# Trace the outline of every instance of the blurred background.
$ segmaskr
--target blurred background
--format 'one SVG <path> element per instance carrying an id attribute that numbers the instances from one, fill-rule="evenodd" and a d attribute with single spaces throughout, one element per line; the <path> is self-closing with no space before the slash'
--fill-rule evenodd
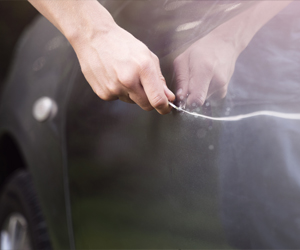
<path id="1" fill-rule="evenodd" d="M 1 0 L 0 3 L 0 58 L 0 81 L 1 87 L 11 62 L 13 54 L 14 49 L 20 35 L 24 29 L 34 18 L 38 13 L 31 5 L 27 0 L 17 0 L 19 1 L 11 0 Z"/>

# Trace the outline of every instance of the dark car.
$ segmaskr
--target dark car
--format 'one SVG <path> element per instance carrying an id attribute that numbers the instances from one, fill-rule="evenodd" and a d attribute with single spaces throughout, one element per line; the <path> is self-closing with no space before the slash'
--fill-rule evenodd
<path id="1" fill-rule="evenodd" d="M 24 33 L 18 43 L 12 67 L 1 98 L 0 115 L 0 183 L 2 194 L 0 207 L 1 249 L 97 249 L 212 248 L 216 249 L 229 248 L 226 237 L 227 231 L 222 214 L 221 196 L 225 191 L 220 188 L 220 171 L 218 161 L 220 123 L 194 117 L 175 111 L 163 117 L 154 111 L 147 113 L 135 105 L 127 104 L 119 101 L 107 102 L 100 100 L 92 91 L 81 72 L 77 58 L 71 46 L 61 33 L 43 17 L 38 17 Z M 146 44 L 160 59 L 162 70 L 170 89 L 177 90 L 173 79 L 172 61 L 194 41 L 202 37 L 219 25 L 254 3 L 234 1 L 102 1 L 106 8 L 111 12 L 117 23 Z M 221 108 L 213 108 L 208 102 L 198 111 L 210 115 L 221 113 Z"/>

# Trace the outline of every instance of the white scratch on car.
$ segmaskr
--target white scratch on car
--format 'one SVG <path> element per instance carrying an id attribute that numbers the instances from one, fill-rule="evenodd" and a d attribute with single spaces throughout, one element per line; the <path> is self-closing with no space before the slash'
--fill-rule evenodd
<path id="1" fill-rule="evenodd" d="M 170 106 L 177 110 L 193 116 L 195 117 L 199 117 L 205 119 L 213 120 L 218 121 L 237 121 L 253 117 L 262 116 L 267 116 L 281 118 L 283 119 L 300 120 L 300 114 L 298 113 L 285 113 L 272 111 L 268 111 L 262 110 L 264 111 L 258 111 L 246 114 L 236 115 L 238 116 L 218 117 L 213 117 L 200 114 L 193 112 L 188 111 L 176 106 L 173 103 L 169 102 Z"/>

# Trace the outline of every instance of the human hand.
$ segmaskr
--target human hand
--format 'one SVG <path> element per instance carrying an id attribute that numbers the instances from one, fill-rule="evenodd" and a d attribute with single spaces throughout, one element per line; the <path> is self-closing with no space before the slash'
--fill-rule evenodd
<path id="1" fill-rule="evenodd" d="M 175 59 L 174 63 L 174 67 L 177 85 L 177 97 L 183 104 L 189 107 L 197 107 L 197 105 L 203 105 L 206 99 L 218 100 L 225 97 L 230 79 L 234 70 L 236 61 L 239 55 L 247 46 L 255 34 L 260 28 L 280 11 L 292 2 L 291 0 L 285 1 L 261 1 L 254 5 L 250 8 L 215 29 L 207 35 L 194 43 L 184 52 Z"/>
<path id="2" fill-rule="evenodd" d="M 84 1 L 51 1 L 29 0 L 32 4 L 66 36 L 76 52 L 85 77 L 95 92 L 104 100 L 120 99 L 127 102 L 134 102 L 146 110 L 156 109 L 159 113 L 164 114 L 170 112 L 171 108 L 168 104 L 168 100 L 172 102 L 175 98 L 174 94 L 168 89 L 161 73 L 157 57 L 141 42 L 124 30 L 117 26 L 109 12 L 96 0 Z M 188 105 L 196 106 L 198 102 L 201 106 L 207 97 L 221 98 L 225 96 L 229 80 L 233 72 L 236 59 L 241 51 L 245 48 L 256 32 L 270 19 L 291 2 L 291 0 L 285 1 L 263 1 L 218 27 L 205 37 L 195 43 L 176 59 L 174 63 L 178 86 L 177 96 L 181 99 L 187 101 Z"/>
<path id="3" fill-rule="evenodd" d="M 235 63 L 240 52 L 240 49 L 229 39 L 227 39 L 212 32 L 206 36 L 192 44 L 189 48 L 174 60 L 174 65 L 177 87 L 177 91 L 176 95 L 179 101 L 190 108 L 195 108 L 200 105 L 202 106 L 207 99 L 211 99 L 215 101 L 222 99 L 226 96 L 229 81 L 234 71 Z"/>
<path id="4" fill-rule="evenodd" d="M 126 102 L 139 104 L 144 110 L 150 110 L 155 109 L 161 114 L 165 114 L 171 111 L 168 101 L 174 101 L 175 95 L 168 89 L 164 78 L 161 72 L 158 58 L 140 41 L 116 24 L 113 18 L 110 14 L 97 0 L 81 1 L 51 1 L 29 0 L 33 5 L 61 31 L 70 42 L 76 53 L 83 73 L 86 79 L 96 94 L 104 100 L 114 100 L 119 99 Z"/>
<path id="5" fill-rule="evenodd" d="M 93 36 L 90 36 L 84 40 L 73 40 L 73 46 L 76 52 L 81 66 L 82 72 L 96 94 L 102 99 L 108 101 L 119 99 L 125 102 L 138 104 L 143 109 L 149 111 L 154 108 L 161 114 L 167 114 L 172 110 L 167 101 L 175 101 L 175 96 L 168 88 L 161 72 L 158 57 L 149 50 L 145 45 L 123 29 L 116 25 L 112 25 L 106 33 L 100 32 L 95 32 Z"/>

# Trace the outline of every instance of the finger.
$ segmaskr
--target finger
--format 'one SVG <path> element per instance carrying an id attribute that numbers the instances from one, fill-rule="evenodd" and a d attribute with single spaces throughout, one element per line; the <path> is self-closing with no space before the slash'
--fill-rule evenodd
<path id="1" fill-rule="evenodd" d="M 139 73 L 137 70 L 131 71 L 133 70 L 126 69 L 122 69 L 124 70 L 120 71 L 118 77 L 119 85 L 122 86 L 123 92 L 123 93 L 119 98 L 120 100 L 128 102 L 132 101 L 138 105 L 143 109 L 149 111 L 153 109 L 144 90 L 142 85 L 141 85 Z"/>
<path id="2" fill-rule="evenodd" d="M 162 114 L 166 114 L 170 112 L 171 108 L 168 103 L 168 99 L 165 93 L 164 88 L 164 83 L 161 79 L 160 77 L 160 73 L 157 69 L 157 67 L 152 60 L 148 65 L 144 65 L 141 69 L 140 73 L 140 77 L 141 83 L 150 103 L 152 107 L 158 111 L 158 113 Z"/>
<path id="3" fill-rule="evenodd" d="M 210 84 L 207 96 L 210 100 L 214 100 L 216 101 L 222 99 L 226 96 L 229 81 L 230 80 L 225 77 L 219 74 L 215 74 L 213 78 L 212 79 L 211 84 Z"/>
<path id="4" fill-rule="evenodd" d="M 125 96 L 120 96 L 119 99 L 120 100 L 127 103 L 135 104 L 135 102 L 127 95 L 128 96 L 123 95 Z"/>
<path id="5" fill-rule="evenodd" d="M 100 98 L 105 101 L 110 101 L 117 100 L 119 95 L 112 92 L 116 89 L 111 87 L 111 89 L 108 88 L 108 86 L 114 86 L 114 85 L 111 81 L 110 83 L 110 78 L 105 68 L 100 68 L 103 70 L 99 70 L 100 74 L 101 75 L 96 75 L 91 66 L 83 66 L 81 65 L 82 72 L 85 78 L 93 90 L 96 95 Z M 101 82 L 99 82 L 99 79 L 101 79 Z M 110 90 L 114 89 L 113 90 L 113 91 Z"/>
<path id="6" fill-rule="evenodd" d="M 176 85 L 176 95 L 177 99 L 181 102 L 185 102 L 186 99 L 188 95 L 189 77 L 189 60 L 185 57 L 180 56 L 176 58 L 173 64 L 174 66 L 174 70 Z"/>
<path id="7" fill-rule="evenodd" d="M 227 93 L 227 87 L 224 86 L 224 87 L 214 92 L 208 96 L 208 100 L 215 101 L 219 101 L 225 98 Z"/>
<path id="8" fill-rule="evenodd" d="M 163 75 L 162 74 L 160 66 L 159 58 L 153 53 L 152 52 L 152 56 L 155 62 L 155 64 L 156 68 L 159 73 L 159 77 L 164 84 L 164 90 L 167 97 L 169 101 L 174 102 L 175 100 L 175 96 L 173 92 L 168 88 L 166 81 Z"/>
<path id="9" fill-rule="evenodd" d="M 174 94 L 168 87 L 166 83 L 166 81 L 161 72 L 160 68 L 158 68 L 159 72 L 160 72 L 160 76 L 159 77 L 163 84 L 164 92 L 167 97 L 168 101 L 173 102 L 174 102 L 176 98 Z"/>
<path id="10" fill-rule="evenodd" d="M 174 102 L 175 100 L 175 96 L 173 92 L 168 89 L 167 85 L 164 85 L 164 90 L 165 94 L 170 102 Z"/>
<path id="11" fill-rule="evenodd" d="M 117 100 L 119 95 L 115 94 L 108 89 L 107 86 L 99 84 L 97 81 L 97 79 L 95 79 L 95 84 L 92 80 L 90 84 L 90 85 L 97 96 L 101 99 L 105 101 L 110 101 Z"/>
<path id="12" fill-rule="evenodd" d="M 143 88 L 138 78 L 135 78 L 135 81 L 133 78 L 132 81 L 133 83 L 129 85 L 128 83 L 126 88 L 125 86 L 124 89 L 124 94 L 118 98 L 121 100 L 130 103 L 135 103 L 140 106 L 143 110 L 150 111 L 153 109 Z"/>
<path id="13" fill-rule="evenodd" d="M 150 103 L 146 94 L 143 88 L 140 83 L 137 85 L 136 85 L 135 89 L 129 91 L 128 97 L 143 109 L 143 110 L 148 111 L 154 110 Z"/>
<path id="14" fill-rule="evenodd" d="M 189 86 L 189 93 L 190 93 L 187 100 L 187 106 L 191 108 L 195 108 L 203 105 L 207 97 L 209 86 L 211 82 L 213 72 L 203 65 L 204 66 L 195 67 L 195 65 L 191 65 L 190 74 L 189 79 L 190 77 Z"/>

